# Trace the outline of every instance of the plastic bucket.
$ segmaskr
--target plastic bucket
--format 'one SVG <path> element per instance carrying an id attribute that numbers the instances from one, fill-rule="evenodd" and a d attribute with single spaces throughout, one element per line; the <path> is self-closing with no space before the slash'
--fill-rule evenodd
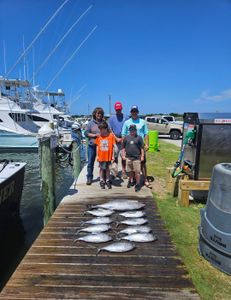
<path id="1" fill-rule="evenodd" d="M 149 131 L 148 136 L 149 134 L 149 152 L 153 152 L 158 151 L 159 147 L 158 140 L 158 131 L 156 130 L 152 130 L 154 131 Z"/>

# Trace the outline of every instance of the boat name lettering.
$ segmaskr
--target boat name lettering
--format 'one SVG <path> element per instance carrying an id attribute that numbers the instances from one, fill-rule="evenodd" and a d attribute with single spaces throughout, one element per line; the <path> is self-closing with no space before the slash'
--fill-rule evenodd
<path id="1" fill-rule="evenodd" d="M 0 190 L 0 203 L 2 203 L 14 193 L 15 185 L 15 181 L 13 181 L 11 182 Z"/>

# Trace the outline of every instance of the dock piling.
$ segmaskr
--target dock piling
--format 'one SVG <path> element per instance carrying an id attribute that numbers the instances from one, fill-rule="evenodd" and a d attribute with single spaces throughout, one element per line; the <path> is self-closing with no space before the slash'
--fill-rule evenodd
<path id="1" fill-rule="evenodd" d="M 41 166 L 40 168 L 41 172 L 42 186 L 43 203 L 44 211 L 44 225 L 46 225 L 49 219 L 54 212 L 56 207 L 55 188 L 55 160 L 54 162 L 55 154 L 55 148 L 57 144 L 57 138 L 52 129 L 42 127 L 39 131 L 39 135 L 38 136 L 39 140 L 40 154 L 41 154 L 40 161 Z"/>

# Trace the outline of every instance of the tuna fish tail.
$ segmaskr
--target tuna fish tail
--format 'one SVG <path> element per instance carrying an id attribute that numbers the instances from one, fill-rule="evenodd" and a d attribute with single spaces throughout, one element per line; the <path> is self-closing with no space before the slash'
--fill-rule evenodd
<path id="1" fill-rule="evenodd" d="M 98 256 L 98 255 L 102 250 L 103 249 L 98 249 L 96 253 L 96 256 Z"/>
<path id="2" fill-rule="evenodd" d="M 80 240 L 78 238 L 74 240 L 72 244 L 74 244 Z"/>

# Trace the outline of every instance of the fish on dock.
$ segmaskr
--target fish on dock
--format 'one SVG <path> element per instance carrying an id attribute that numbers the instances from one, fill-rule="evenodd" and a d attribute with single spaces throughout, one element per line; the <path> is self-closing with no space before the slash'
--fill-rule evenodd
<path id="1" fill-rule="evenodd" d="M 138 211 L 126 211 L 122 213 L 119 213 L 119 215 L 124 217 L 127 218 L 138 218 L 143 217 L 145 216 L 145 212 L 141 210 L 136 210 Z"/>
<path id="2" fill-rule="evenodd" d="M 142 208 L 146 205 L 136 200 L 113 200 L 106 203 L 95 205 L 94 205 L 90 208 L 102 208 L 111 210 L 122 211 L 133 210 L 137 210 Z"/>
<path id="3" fill-rule="evenodd" d="M 105 232 L 109 230 L 110 228 L 111 230 L 111 226 L 107 224 L 95 224 L 97 225 L 93 225 L 83 228 L 82 228 L 76 232 L 78 233 L 82 232 L 95 233 Z"/>
<path id="4" fill-rule="evenodd" d="M 143 225 L 145 226 L 140 225 L 142 226 L 130 226 L 118 232 L 118 235 L 123 234 L 127 234 L 142 233 L 147 233 L 151 232 L 151 228 L 148 226 Z"/>
<path id="5" fill-rule="evenodd" d="M 112 252 L 114 253 L 118 253 L 127 252 L 132 250 L 135 249 L 135 245 L 133 243 L 126 241 L 118 241 L 99 249 L 98 250 L 97 254 L 98 254 L 102 251 Z"/>
<path id="6" fill-rule="evenodd" d="M 94 225 L 101 224 L 109 224 L 113 222 L 113 220 L 111 218 L 107 217 L 95 217 L 95 218 L 88 220 L 82 223 L 83 224 L 90 224 Z"/>
<path id="7" fill-rule="evenodd" d="M 123 220 L 117 223 L 119 224 L 117 225 L 121 224 L 130 225 L 134 226 L 146 224 L 148 222 L 146 218 L 129 218 L 124 220 Z"/>
<path id="8" fill-rule="evenodd" d="M 95 234 L 89 234 L 78 238 L 74 240 L 74 242 L 78 241 L 82 241 L 92 243 L 102 243 L 107 242 L 112 240 L 112 237 L 105 233 L 97 233 Z"/>
<path id="9" fill-rule="evenodd" d="M 112 210 L 99 208 L 97 209 L 89 210 L 85 212 L 84 211 L 84 215 L 86 214 L 90 214 L 97 217 L 105 217 L 110 216 L 115 212 Z"/>
<path id="10" fill-rule="evenodd" d="M 135 234 L 131 234 L 123 237 L 120 239 L 127 240 L 133 242 L 152 242 L 158 239 L 157 238 L 155 235 L 154 235 L 150 233 L 133 233 Z"/>

